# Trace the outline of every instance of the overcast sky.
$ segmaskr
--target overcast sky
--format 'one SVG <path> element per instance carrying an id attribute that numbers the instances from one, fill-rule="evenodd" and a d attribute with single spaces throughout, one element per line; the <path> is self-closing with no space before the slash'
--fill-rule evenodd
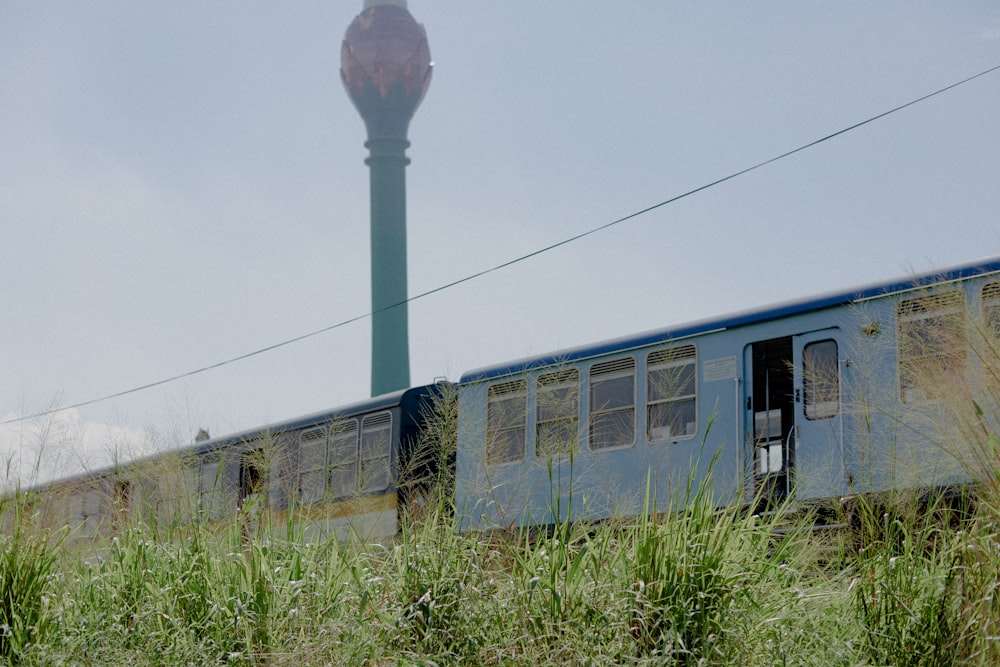
<path id="1" fill-rule="evenodd" d="M 263 2 L 190 0 L 175 2 L 0 2 L 0 421 L 104 396 L 202 368 L 369 312 L 368 184 L 364 127 L 339 82 L 340 41 L 362 1 Z M 429 91 L 410 128 L 408 187 L 409 281 L 411 294 L 422 293 L 691 190 L 1000 64 L 1000 6 L 995 2 L 675 2 L 666 0 L 450 2 L 410 1 L 409 9 L 427 30 L 435 68 Z M 1000 70 L 803 152 L 569 245 L 410 304 L 412 384 L 421 384 L 495 362 L 942 267 L 1000 253 L 1000 76 Z M 262 355 L 155 388 L 49 417 L 0 426 L 10 481 L 41 456 L 43 477 L 187 442 L 202 427 L 218 435 L 359 400 L 369 395 L 370 321 L 364 320 Z"/>

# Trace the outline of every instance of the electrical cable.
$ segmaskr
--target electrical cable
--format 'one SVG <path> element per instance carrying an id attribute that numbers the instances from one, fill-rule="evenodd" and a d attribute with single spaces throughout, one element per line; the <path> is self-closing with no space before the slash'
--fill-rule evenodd
<path id="1" fill-rule="evenodd" d="M 997 65 L 944 87 L 788 151 L 732 173 L 728 175 L 601 225 L 520 256 L 421 293 L 379 310 L 352 317 L 332 325 L 193 370 L 108 395 L 1 421 L 0 426 L 48 416 L 68 410 L 75 409 L 126 396 L 197 375 L 290 345 L 348 325 L 392 309 L 421 299 L 498 271 L 618 225 L 670 204 L 721 184 L 813 147 L 956 88 L 1000 69 Z"/>

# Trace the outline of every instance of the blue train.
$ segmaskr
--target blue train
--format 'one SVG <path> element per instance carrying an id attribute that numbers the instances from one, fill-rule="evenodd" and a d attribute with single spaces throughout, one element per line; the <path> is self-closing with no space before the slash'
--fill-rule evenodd
<path id="1" fill-rule="evenodd" d="M 689 484 L 707 484 L 717 504 L 831 501 L 861 493 L 958 486 L 994 473 L 1000 410 L 1000 257 L 996 257 L 924 275 L 669 328 L 467 372 L 458 383 L 418 387 L 263 428 L 197 443 L 185 450 L 46 485 L 30 494 L 36 503 L 46 503 L 53 521 L 71 525 L 84 537 L 107 530 L 123 515 L 183 523 L 240 516 L 249 521 L 262 506 L 278 514 L 292 512 L 308 535 L 381 539 L 395 533 L 401 513 L 418 496 L 406 480 L 425 478 L 440 463 L 454 466 L 456 528 L 471 531 L 634 516 L 649 506 L 667 507 L 682 497 Z M 455 458 L 424 459 L 417 456 L 436 402 L 458 393 Z"/>
<path id="2" fill-rule="evenodd" d="M 22 493 L 21 513 L 26 510 L 50 527 L 70 526 L 73 540 L 85 540 L 113 532 L 119 522 L 139 520 L 168 532 L 193 523 L 241 521 L 248 530 L 256 529 L 265 511 L 272 525 L 285 526 L 290 512 L 305 539 L 378 540 L 396 534 L 401 509 L 431 472 L 434 462 L 417 453 L 427 414 L 445 388 L 441 384 L 399 391 L 333 409 L 217 438 L 202 432 L 190 447 L 53 482 Z M 14 506 L 6 508 L 5 524 L 13 520 Z"/>
<path id="3" fill-rule="evenodd" d="M 794 493 L 796 501 L 817 501 L 892 489 L 918 489 L 960 484 L 978 476 L 986 463 L 981 433 L 997 433 L 1000 368 L 1000 257 L 930 274 L 660 330 L 469 372 L 459 382 L 459 422 L 455 506 L 461 531 L 637 515 L 648 501 L 663 508 L 679 500 L 689 484 L 707 483 L 717 504 L 778 502 Z"/>

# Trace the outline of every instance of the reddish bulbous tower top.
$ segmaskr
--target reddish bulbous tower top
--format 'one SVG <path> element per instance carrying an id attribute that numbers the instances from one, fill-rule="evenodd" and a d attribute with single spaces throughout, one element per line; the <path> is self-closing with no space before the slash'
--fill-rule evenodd
<path id="1" fill-rule="evenodd" d="M 432 66 L 426 32 L 408 11 L 405 0 L 366 0 L 363 11 L 356 17 L 348 28 L 342 45 L 341 60 L 341 76 L 345 89 L 366 123 L 369 139 L 396 139 L 405 140 L 409 122 L 424 96 L 430 83 Z"/>

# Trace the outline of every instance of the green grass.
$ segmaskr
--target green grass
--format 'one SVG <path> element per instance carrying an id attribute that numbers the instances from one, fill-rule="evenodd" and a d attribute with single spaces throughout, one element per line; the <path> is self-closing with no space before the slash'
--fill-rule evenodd
<path id="1" fill-rule="evenodd" d="M 787 530 L 804 519 L 775 514 L 762 518 L 735 510 L 717 511 L 710 497 L 694 489 L 685 507 L 629 521 L 592 526 L 563 525 L 546 532 L 458 536 L 448 512 L 433 508 L 389 544 L 342 547 L 333 542 L 305 543 L 282 528 L 246 537 L 237 523 L 167 536 L 141 523 L 123 527 L 114 538 L 94 547 L 54 541 L 22 514 L 15 532 L 5 538 L 0 583 L 3 587 L 3 660 L 26 665 L 248 665 L 431 664 L 906 665 L 997 664 L 1000 623 L 1000 526 L 992 522 L 996 507 L 987 498 L 964 524 L 948 525 L 944 511 L 915 512 L 904 498 L 896 504 L 860 505 L 856 550 L 841 552 L 832 568 L 828 548 L 809 531 Z"/>
<path id="2" fill-rule="evenodd" d="M 852 531 L 832 534 L 808 530 L 813 518 L 779 509 L 760 517 L 735 508 L 720 511 L 706 488 L 690 488 L 676 506 L 657 507 L 648 499 L 643 517 L 592 525 L 564 523 L 545 530 L 455 535 L 450 468 L 454 452 L 454 400 L 444 401 L 438 430 L 418 450 L 443 473 L 429 483 L 417 476 L 407 480 L 409 496 L 420 503 L 391 543 L 362 545 L 306 541 L 296 525 L 272 525 L 277 519 L 262 514 L 250 532 L 238 516 L 212 525 L 181 526 L 160 516 L 122 518 L 112 536 L 94 542 L 51 530 L 43 499 L 0 509 L 7 522 L 0 546 L 0 663 L 31 665 L 453 665 L 837 665 L 1000 665 L 1000 489 L 996 430 L 981 415 L 1000 414 L 999 390 L 977 400 L 960 435 L 971 457 L 986 470 L 975 504 L 959 517 L 946 498 L 920 498 L 901 494 L 859 499 L 852 508 Z"/>
<path id="3" fill-rule="evenodd" d="M 31 653 L 33 647 L 48 640 L 47 631 L 54 616 L 54 606 L 52 581 L 56 560 L 56 551 L 60 542 L 59 536 L 41 535 L 28 529 L 35 517 L 25 515 L 26 508 L 16 506 L 10 509 L 13 523 L 11 533 L 0 537 L 0 643 L 0 659 L 14 663 L 19 662 Z"/>

